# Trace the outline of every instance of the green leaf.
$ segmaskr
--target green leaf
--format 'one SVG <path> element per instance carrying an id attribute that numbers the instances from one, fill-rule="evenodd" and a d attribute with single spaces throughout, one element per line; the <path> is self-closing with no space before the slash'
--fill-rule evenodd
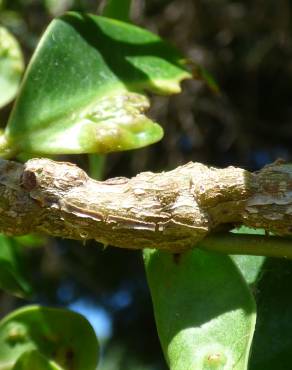
<path id="1" fill-rule="evenodd" d="M 258 319 L 253 344 L 253 348 L 250 361 L 250 370 L 291 370 L 291 350 L 292 346 L 291 323 L 292 301 L 291 289 L 292 283 L 292 266 L 291 261 L 273 258 L 267 258 L 264 268 L 265 274 L 258 284 L 256 297 L 258 310 Z"/>
<path id="2" fill-rule="evenodd" d="M 259 235 L 264 235 L 266 234 L 265 229 L 259 228 L 252 228 L 245 226 L 241 226 L 232 230 L 231 231 L 232 233 L 237 234 L 242 234 Z"/>
<path id="3" fill-rule="evenodd" d="M 233 255 L 231 257 L 236 264 L 240 270 L 246 281 L 249 285 L 253 285 L 257 283 L 259 279 L 262 275 L 262 268 L 267 257 L 262 256 L 240 255 Z M 255 229 L 244 226 L 240 226 L 240 227 L 232 230 L 231 232 L 237 234 L 263 235 L 265 235 L 265 230 L 260 228 Z"/>
<path id="4" fill-rule="evenodd" d="M 20 247 L 41 247 L 45 245 L 47 241 L 47 238 L 44 236 L 33 234 L 28 234 L 26 235 L 13 237 L 13 241 L 14 239 Z"/>
<path id="5" fill-rule="evenodd" d="M 242 370 L 247 369 L 250 347 L 255 325 L 255 304 L 252 296 L 241 275 L 232 261 L 228 256 L 202 251 L 197 249 L 180 255 L 173 255 L 160 251 L 144 250 L 144 256 L 147 275 L 152 297 L 156 322 L 160 339 L 166 360 L 171 370 L 212 370 L 225 369 Z"/>
<path id="6" fill-rule="evenodd" d="M 17 247 L 17 241 L 4 235 L 0 234 L 0 288 L 15 295 L 22 297 L 26 297 L 31 295 L 32 289 L 25 277 L 24 276 L 20 264 Z"/>
<path id="7" fill-rule="evenodd" d="M 2 107 L 11 101 L 15 96 L 18 90 L 19 85 L 24 68 L 24 63 L 22 53 L 17 41 L 11 33 L 5 28 L 0 26 L 0 107 Z"/>
<path id="8" fill-rule="evenodd" d="M 129 16 L 131 4 L 131 0 L 107 0 L 107 1 L 102 13 L 103 16 L 121 20 L 124 21 L 129 21 Z"/>
<path id="9" fill-rule="evenodd" d="M 149 101 L 143 92 L 148 91 L 166 95 L 180 92 L 180 80 L 192 77 L 181 61 L 181 56 L 170 46 L 154 34 L 130 24 L 98 16 L 74 13 L 70 13 L 52 22 L 41 40 L 28 68 L 18 99 L 9 120 L 5 135 L 10 145 L 15 151 L 41 154 L 80 153 L 103 153 L 137 148 L 145 146 L 160 140 L 163 134 L 162 128 L 144 115 L 144 111 L 149 108 Z"/>
<path id="10" fill-rule="evenodd" d="M 38 351 L 34 350 L 33 351 L 29 351 L 20 356 L 13 368 L 13 370 L 63 370 L 63 368 L 62 368 L 52 361 L 49 361 L 45 356 L 41 355 Z"/>
<path id="11" fill-rule="evenodd" d="M 267 257 L 261 256 L 237 255 L 233 255 L 231 256 L 230 256 L 241 272 L 247 283 L 247 284 L 252 285 L 256 284 L 258 282 L 262 275 L 262 268 Z"/>
<path id="12" fill-rule="evenodd" d="M 97 339 L 92 328 L 85 318 L 78 314 L 67 310 L 35 306 L 27 306 L 14 312 L 3 319 L 0 323 L 0 369 L 12 369 L 19 357 L 28 351 L 36 350 L 50 361 L 53 361 L 64 370 L 95 370 L 97 366 L 99 349 Z"/>

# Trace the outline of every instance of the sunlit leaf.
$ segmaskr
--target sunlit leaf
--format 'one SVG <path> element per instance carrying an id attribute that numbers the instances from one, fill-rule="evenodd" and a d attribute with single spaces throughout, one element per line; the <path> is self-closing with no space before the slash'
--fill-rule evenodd
<path id="1" fill-rule="evenodd" d="M 265 262 L 266 258 L 266 257 L 262 256 L 242 255 L 233 255 L 231 256 L 230 256 L 235 263 L 237 265 L 246 281 L 249 285 L 255 284 L 260 278 L 262 275 L 262 268 Z"/>
<path id="2" fill-rule="evenodd" d="M 63 368 L 62 368 L 52 361 L 49 361 L 45 356 L 41 355 L 38 351 L 34 350 L 26 352 L 24 354 L 20 356 L 13 368 L 13 370 L 63 370 Z"/>
<path id="3" fill-rule="evenodd" d="M 12 34 L 5 28 L 0 26 L 0 107 L 4 106 L 12 100 L 15 96 L 18 90 L 19 85 L 24 68 L 24 63 L 22 53 L 18 44 L 18 43 Z"/>
<path id="4" fill-rule="evenodd" d="M 75 13 L 71 13 L 53 21 L 42 38 L 28 68 L 20 94 L 10 118 L 5 134 L 10 146 L 19 152 L 50 154 L 67 153 L 103 153 L 137 148 L 145 146 L 160 140 L 163 134 L 162 128 L 144 115 L 149 106 L 149 101 L 144 92 L 149 91 L 165 95 L 180 92 L 180 80 L 192 77 L 181 61 L 181 56 L 170 46 L 154 34 L 130 24 L 102 17 Z"/>
<path id="5" fill-rule="evenodd" d="M 247 286 L 237 268 L 228 256 L 198 250 L 194 250 L 180 255 L 172 255 L 166 252 L 145 250 L 144 256 L 147 275 L 152 297 L 156 322 L 160 339 L 166 360 L 171 370 L 186 370 L 226 369 L 241 370 L 247 369 L 250 347 L 255 325 L 255 304 Z"/>
<path id="6" fill-rule="evenodd" d="M 95 370 L 97 365 L 98 357 L 98 344 L 97 339 L 93 330 L 89 323 L 80 315 L 71 311 L 37 306 L 29 306 L 13 312 L 0 322 L 0 369 L 12 369 L 19 357 L 28 351 L 36 350 L 50 361 L 54 361 L 58 366 L 65 370 Z"/>
<path id="7" fill-rule="evenodd" d="M 232 233 L 239 234 L 243 234 L 260 235 L 265 235 L 265 230 L 261 228 L 251 228 L 243 225 L 237 228 L 231 230 Z"/>
<path id="8" fill-rule="evenodd" d="M 0 288 L 15 295 L 22 297 L 28 296 L 33 292 L 28 282 L 23 274 L 20 264 L 19 257 L 17 254 L 17 241 L 14 240 L 4 235 L 0 234 Z"/>
<path id="9" fill-rule="evenodd" d="M 241 255 L 234 255 L 230 256 L 239 268 L 243 275 L 247 283 L 251 285 L 254 285 L 262 275 L 262 268 L 267 258 L 263 256 Z M 261 235 L 265 235 L 265 230 L 260 228 L 255 229 L 244 226 L 240 226 L 240 227 L 232 230 L 231 233 L 242 234 Z"/>

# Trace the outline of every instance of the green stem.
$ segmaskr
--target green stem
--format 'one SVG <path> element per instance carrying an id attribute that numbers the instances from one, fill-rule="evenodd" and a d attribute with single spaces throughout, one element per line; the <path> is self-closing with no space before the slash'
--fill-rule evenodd
<path id="1" fill-rule="evenodd" d="M 107 17 L 116 19 L 127 22 L 130 22 L 130 16 L 131 0 L 108 0 L 103 10 L 102 15 Z"/>
<path id="2" fill-rule="evenodd" d="M 94 154 L 90 154 L 89 156 L 88 154 L 89 169 L 89 173 L 90 175 L 93 179 L 101 181 L 103 179 L 103 175 L 105 166 L 106 159 L 106 155 Z"/>
<path id="3" fill-rule="evenodd" d="M 292 259 L 292 239 L 290 238 L 271 236 L 248 235 L 227 233 L 215 234 L 207 237 L 196 246 L 201 249 L 211 251 L 228 254 L 255 255 L 282 258 Z"/>

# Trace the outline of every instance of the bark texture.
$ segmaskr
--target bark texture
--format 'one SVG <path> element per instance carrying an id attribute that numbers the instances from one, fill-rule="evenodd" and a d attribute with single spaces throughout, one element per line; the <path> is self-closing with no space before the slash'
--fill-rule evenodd
<path id="1" fill-rule="evenodd" d="M 9 235 L 19 235 L 34 232 L 43 233 L 49 235 L 82 240 L 93 239 L 104 244 L 125 248 L 158 248 L 178 252 L 189 249 L 213 231 L 224 224 L 242 224 L 252 227 L 260 227 L 280 235 L 292 235 L 292 165 L 280 162 L 267 166 L 257 173 L 251 173 L 243 169 L 232 167 L 221 169 L 212 168 L 198 163 L 189 163 L 172 171 L 159 173 L 144 172 L 131 179 L 123 178 L 115 178 L 100 182 L 90 179 L 85 172 L 73 164 L 53 161 L 48 159 L 33 159 L 24 164 L 0 159 L 0 231 Z"/>

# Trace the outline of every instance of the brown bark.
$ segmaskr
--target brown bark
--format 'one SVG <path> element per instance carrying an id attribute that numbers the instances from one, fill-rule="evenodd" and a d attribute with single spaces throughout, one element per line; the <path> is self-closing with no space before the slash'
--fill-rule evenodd
<path id="1" fill-rule="evenodd" d="M 104 244 L 125 248 L 141 249 L 146 247 L 163 249 L 179 252 L 190 248 L 220 226 L 226 224 L 242 224 L 252 227 L 260 227 L 280 235 L 292 235 L 292 165 L 283 163 L 275 163 L 256 173 L 233 167 L 222 169 L 211 168 L 198 163 L 189 163 L 172 171 L 155 174 L 150 172 L 142 173 L 131 179 L 123 178 L 115 178 L 100 182 L 90 179 L 83 170 L 69 163 L 55 162 L 48 159 L 33 159 L 24 164 L 0 159 L 0 231 L 9 235 L 19 235 L 34 232 L 43 233 L 49 235 L 82 240 L 94 239 Z"/>

